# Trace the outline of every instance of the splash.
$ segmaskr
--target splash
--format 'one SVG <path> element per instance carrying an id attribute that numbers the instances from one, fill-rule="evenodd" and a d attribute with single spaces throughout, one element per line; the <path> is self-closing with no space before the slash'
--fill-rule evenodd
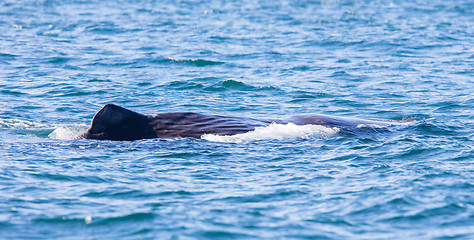
<path id="1" fill-rule="evenodd" d="M 253 131 L 241 134 L 231 135 L 225 136 L 221 135 L 205 134 L 200 138 L 203 139 L 218 142 L 225 142 L 236 143 L 252 141 L 263 140 L 268 140 L 299 139 L 305 139 L 313 137 L 326 138 L 334 135 L 339 132 L 339 128 L 335 127 L 329 127 L 318 125 L 296 125 L 292 123 L 286 124 L 279 124 L 273 123 L 266 127 L 258 127 Z"/>
<path id="2" fill-rule="evenodd" d="M 88 128 L 88 124 L 59 124 L 41 123 L 25 120 L 17 119 L 5 118 L 0 120 L 0 128 L 10 129 L 16 132 L 21 132 L 22 135 L 36 136 L 37 137 L 42 138 L 46 137 L 54 139 L 75 139 Z M 54 130 L 48 134 L 53 128 Z"/>
<path id="3" fill-rule="evenodd" d="M 49 138 L 56 139 L 68 140 L 77 138 L 86 130 L 88 126 L 85 124 L 80 124 L 76 125 L 71 125 L 59 126 L 52 132 L 48 135 Z"/>

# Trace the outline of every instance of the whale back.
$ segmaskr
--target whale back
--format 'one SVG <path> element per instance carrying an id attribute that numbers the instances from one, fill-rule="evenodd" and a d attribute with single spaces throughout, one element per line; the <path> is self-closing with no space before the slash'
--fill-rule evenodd
<path id="1" fill-rule="evenodd" d="M 153 138 L 157 137 L 155 133 L 149 124 L 150 121 L 148 116 L 131 111 L 113 104 L 107 104 L 102 109 L 97 112 L 92 121 L 90 128 L 84 133 L 82 137 L 87 139 L 112 140 L 117 140 L 128 141 L 142 139 Z"/>

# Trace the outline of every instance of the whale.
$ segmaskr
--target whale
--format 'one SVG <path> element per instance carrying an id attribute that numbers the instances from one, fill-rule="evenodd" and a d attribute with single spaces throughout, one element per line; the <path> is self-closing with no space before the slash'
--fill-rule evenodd
<path id="1" fill-rule="evenodd" d="M 321 125 L 331 127 L 341 127 L 345 129 L 352 129 L 364 126 L 376 126 L 381 128 L 401 123 L 405 121 L 370 119 L 363 119 L 315 114 L 304 114 L 292 116 L 284 119 L 261 119 L 244 117 L 204 114 L 192 112 L 175 112 L 152 114 L 141 114 L 119 106 L 114 104 L 106 104 L 94 115 L 89 128 L 78 138 L 87 139 L 122 141 L 131 141 L 143 139 L 162 138 L 201 138 L 204 134 L 225 135 L 231 135 L 240 134 L 252 131 L 259 127 L 264 127 L 274 123 L 280 124 L 311 125 Z"/>

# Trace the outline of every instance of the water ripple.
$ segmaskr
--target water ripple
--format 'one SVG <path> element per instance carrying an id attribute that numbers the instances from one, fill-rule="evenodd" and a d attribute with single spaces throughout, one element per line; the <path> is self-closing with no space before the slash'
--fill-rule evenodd
<path id="1" fill-rule="evenodd" d="M 119 1 L 7 1 L 0 1 L 0 192 L 0 238 L 11 239 L 181 239 L 400 239 L 473 239 L 473 197 L 474 121 L 472 111 L 473 67 L 473 7 L 472 1 L 278 1 Z M 288 126 L 260 129 L 243 136 L 219 136 L 221 141 L 198 139 L 153 139 L 128 142 L 98 141 L 75 138 L 86 129 L 95 113 L 106 103 L 114 103 L 144 113 L 185 111 L 259 118 L 285 118 L 296 114 L 315 113 L 352 117 L 396 120 L 414 119 L 413 124 L 384 129 L 362 128 L 333 135 L 324 127 L 308 131 Z"/>

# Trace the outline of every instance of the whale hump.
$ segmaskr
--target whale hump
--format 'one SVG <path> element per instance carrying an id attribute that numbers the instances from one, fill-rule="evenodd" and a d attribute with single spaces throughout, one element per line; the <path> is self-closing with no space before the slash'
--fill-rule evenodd
<path id="1" fill-rule="evenodd" d="M 82 138 L 93 139 L 97 139 L 101 140 L 105 139 L 112 140 L 135 140 L 147 138 L 156 138 L 156 135 L 149 124 L 150 122 L 149 118 L 145 115 L 137 113 L 113 104 L 106 104 L 102 109 L 97 112 L 92 120 L 90 128 L 83 134 Z"/>

